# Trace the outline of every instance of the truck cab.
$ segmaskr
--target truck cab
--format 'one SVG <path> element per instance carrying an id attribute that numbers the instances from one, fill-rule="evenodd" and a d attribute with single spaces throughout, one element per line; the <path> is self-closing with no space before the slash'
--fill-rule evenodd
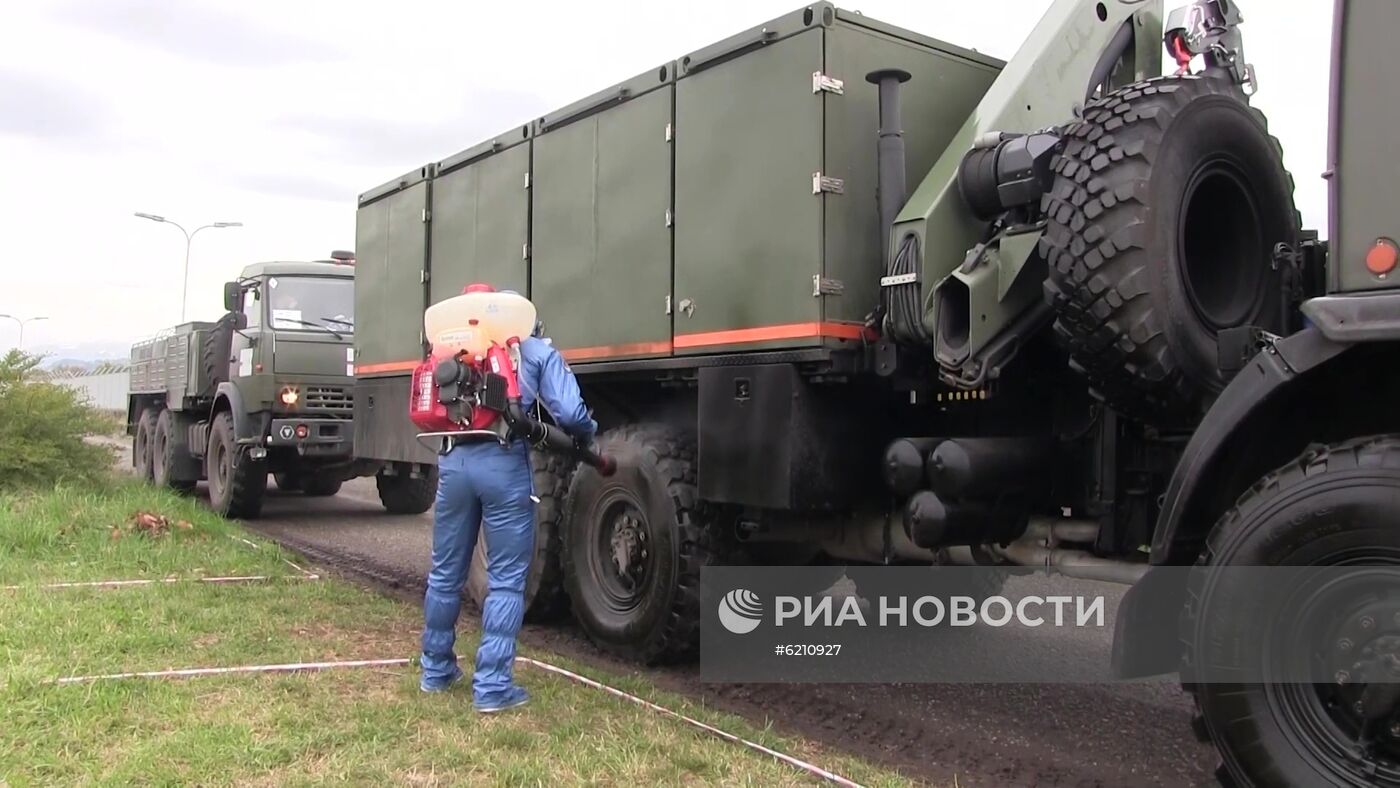
<path id="1" fill-rule="evenodd" d="M 353 405 L 354 257 L 349 252 L 335 252 L 329 260 L 309 262 L 264 262 L 250 265 L 224 287 L 225 315 L 216 322 L 185 323 L 132 348 L 133 377 L 128 409 L 133 441 L 133 460 L 139 475 L 178 490 L 192 490 L 198 481 L 208 479 L 212 507 L 225 516 L 252 517 L 258 514 L 270 474 L 280 489 L 316 496 L 334 495 L 346 479 L 375 472 L 379 466 L 356 462 L 353 444 Z"/>
<path id="2" fill-rule="evenodd" d="M 272 262 L 247 266 L 238 280 L 226 285 L 226 308 L 233 317 L 227 382 L 238 394 L 226 391 L 223 397 L 240 399 L 246 421 L 239 433 L 239 442 L 268 451 L 275 466 L 279 455 L 289 451 L 301 459 L 342 460 L 351 457 L 353 433 L 348 424 L 353 413 L 352 382 L 354 311 L 353 266 L 322 263 Z"/>

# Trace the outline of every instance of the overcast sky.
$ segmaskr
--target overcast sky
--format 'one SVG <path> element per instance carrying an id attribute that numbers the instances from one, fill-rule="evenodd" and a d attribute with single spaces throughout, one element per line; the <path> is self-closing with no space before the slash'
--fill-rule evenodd
<path id="1" fill-rule="evenodd" d="M 162 214 L 191 228 L 212 221 L 242 221 L 242 229 L 204 230 L 193 242 L 189 318 L 214 320 L 220 312 L 220 285 L 251 260 L 324 258 L 332 249 L 353 248 L 355 197 L 361 191 L 687 52 L 801 6 L 792 0 L 716 0 L 699 4 L 600 0 L 591 3 L 297 0 L 0 0 L 0 217 L 5 249 L 0 265 L 0 313 L 50 317 L 26 329 L 26 347 L 63 351 L 63 346 L 125 343 L 178 321 L 184 240 L 176 229 L 131 217 L 134 210 Z M 1261 90 L 1255 99 L 1283 142 L 1305 224 L 1325 230 L 1324 154 L 1330 0 L 1253 0 L 1244 4 L 1247 55 L 1258 68 Z M 844 4 L 869 16 L 1008 59 L 1049 0 L 857 0 Z M 17 344 L 16 326 L 0 319 L 0 349 Z"/>

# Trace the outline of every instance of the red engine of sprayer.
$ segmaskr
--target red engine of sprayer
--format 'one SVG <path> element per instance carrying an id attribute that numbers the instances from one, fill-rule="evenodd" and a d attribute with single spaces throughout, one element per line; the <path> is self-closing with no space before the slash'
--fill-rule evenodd
<path id="1" fill-rule="evenodd" d="M 492 429 L 508 408 L 510 401 L 520 397 L 517 377 L 518 339 L 512 338 L 505 347 L 494 342 L 484 354 L 470 359 L 463 353 L 447 357 L 432 355 L 415 369 L 412 376 L 409 415 L 413 423 L 423 432 L 457 432 Z"/>

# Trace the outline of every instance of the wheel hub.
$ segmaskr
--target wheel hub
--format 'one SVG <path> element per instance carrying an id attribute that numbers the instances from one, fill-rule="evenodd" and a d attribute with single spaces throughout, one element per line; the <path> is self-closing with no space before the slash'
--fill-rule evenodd
<path id="1" fill-rule="evenodd" d="M 1330 664 L 1341 708 L 1354 724 L 1400 743 L 1400 685 L 1400 600 L 1382 599 L 1363 605 L 1345 619 L 1332 646 Z"/>
<path id="2" fill-rule="evenodd" d="M 610 539 L 611 558 L 619 579 L 628 589 L 634 589 L 640 585 L 644 562 L 647 557 L 646 535 L 642 524 L 632 511 L 625 510 L 614 517 Z"/>
<path id="3" fill-rule="evenodd" d="M 1337 731 L 1344 739 L 1337 740 L 1349 759 L 1368 768 L 1394 769 L 1400 762 L 1400 597 L 1393 593 L 1364 595 L 1346 614 L 1340 616 L 1327 644 L 1317 654 L 1332 683 L 1312 685 L 1317 698 L 1337 726 Z"/>

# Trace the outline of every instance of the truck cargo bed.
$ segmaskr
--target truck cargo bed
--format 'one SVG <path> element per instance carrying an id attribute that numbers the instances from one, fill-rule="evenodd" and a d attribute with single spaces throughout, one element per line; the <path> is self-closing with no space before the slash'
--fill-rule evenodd
<path id="1" fill-rule="evenodd" d="M 133 345 L 130 357 L 130 393 L 165 395 L 169 407 L 178 411 L 186 400 L 213 395 L 213 385 L 204 373 L 200 358 L 200 349 L 207 334 L 217 325 L 209 322 L 192 322 L 182 324 L 154 338 Z"/>

